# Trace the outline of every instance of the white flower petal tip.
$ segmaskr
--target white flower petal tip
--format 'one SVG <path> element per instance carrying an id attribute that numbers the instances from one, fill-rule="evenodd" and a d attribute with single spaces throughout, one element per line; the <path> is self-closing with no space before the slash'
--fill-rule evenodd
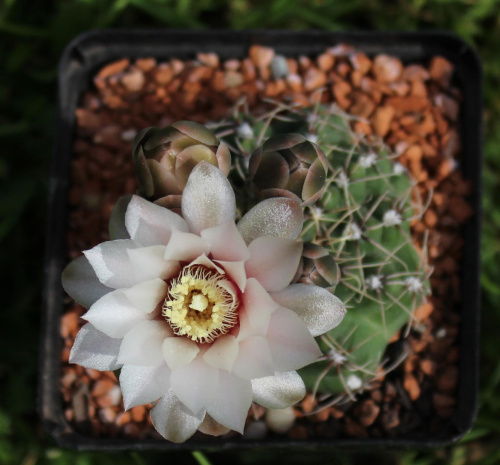
<path id="1" fill-rule="evenodd" d="M 127 332 L 120 347 L 120 352 L 118 358 L 119 363 L 138 366 L 154 366 L 159 364 L 163 361 L 162 350 L 163 341 L 167 338 L 172 336 L 173 334 L 166 322 L 150 320 L 144 321 L 134 326 L 131 330 Z"/>
<path id="2" fill-rule="evenodd" d="M 207 364 L 216 369 L 222 369 L 227 371 L 231 371 L 239 352 L 239 345 L 234 336 L 230 335 L 225 335 L 216 339 L 214 343 L 210 347 L 203 355 L 203 358 Z"/>
<path id="3" fill-rule="evenodd" d="M 288 372 L 277 372 L 274 376 L 270 376 L 252 380 L 253 401 L 267 408 L 278 409 L 282 409 L 295 404 L 300 401 L 305 397 L 306 391 L 305 385 L 302 379 L 295 370 Z"/>
<path id="4" fill-rule="evenodd" d="M 272 314 L 269 326 L 267 337 L 273 359 L 275 369 L 281 372 L 285 372 L 299 369 L 315 361 L 322 354 L 314 338 L 310 333 L 304 322 L 298 315 L 288 308 L 280 307 Z"/>
<path id="5" fill-rule="evenodd" d="M 152 280 L 140 283 L 124 291 L 124 294 L 133 306 L 146 313 L 152 313 L 158 305 L 165 297 L 167 293 L 167 284 L 162 279 L 156 278 Z"/>
<path id="6" fill-rule="evenodd" d="M 195 358 L 199 351 L 198 345 L 193 341 L 187 338 L 181 337 L 171 337 L 164 340 L 162 346 L 162 351 L 163 357 L 169 367 L 173 370 L 180 368 L 190 363 Z"/>
<path id="7" fill-rule="evenodd" d="M 159 365 L 148 367 L 126 365 L 121 369 L 119 381 L 123 397 L 125 411 L 135 406 L 142 405 L 154 402 L 164 395 L 169 390 L 170 384 L 169 380 L 170 376 L 170 371 L 162 361 Z"/>
<path id="8" fill-rule="evenodd" d="M 298 283 L 291 285 L 279 292 L 271 294 L 272 298 L 279 304 L 292 310 L 305 322 L 312 336 L 317 337 L 338 326 L 342 321 L 346 313 L 346 307 L 338 298 L 325 289 L 309 284 Z"/>
<path id="9" fill-rule="evenodd" d="M 132 305 L 122 290 L 116 290 L 104 296 L 91 306 L 88 312 L 81 317 L 91 323 L 94 327 L 108 336 L 114 338 L 123 338 L 127 332 L 139 323 L 151 317 L 150 315 Z"/>
<path id="10" fill-rule="evenodd" d="M 181 208 L 183 217 L 189 226 L 189 230 L 194 233 L 199 234 L 202 230 L 214 227 L 229 221 L 234 221 L 236 209 L 235 198 L 234 192 L 228 180 L 222 171 L 207 162 L 203 161 L 196 166 L 191 173 L 185 188 L 183 192 Z"/>
<path id="11" fill-rule="evenodd" d="M 189 439 L 197 430 L 203 421 L 206 412 L 202 411 L 195 415 L 181 402 L 177 399 L 172 390 L 169 390 L 158 402 L 151 411 L 151 416 L 152 422 L 156 430 L 166 439 L 175 443 L 182 443 Z"/>
<path id="12" fill-rule="evenodd" d="M 203 254 L 208 254 L 210 251 L 210 243 L 197 235 L 173 230 L 171 237 L 166 247 L 164 256 L 165 260 L 175 260 L 189 262 Z"/>
<path id="13" fill-rule="evenodd" d="M 243 434 L 245 421 L 252 402 L 252 389 L 250 381 L 241 379 L 234 375 L 223 370 L 219 370 L 219 384 L 207 406 L 207 413 L 216 421 L 220 424 L 226 427 Z"/>
<path id="14" fill-rule="evenodd" d="M 99 331 L 91 324 L 88 323 L 80 329 L 70 353 L 69 362 L 81 365 L 81 366 L 101 371 L 112 371 L 121 367 L 117 360 L 122 340 L 110 337 Z"/>
<path id="15" fill-rule="evenodd" d="M 136 249 L 129 249 L 127 252 L 129 258 L 130 266 L 128 270 L 130 275 L 129 279 L 133 282 L 133 284 L 158 278 L 164 280 L 166 280 L 176 275 L 180 270 L 179 262 L 175 260 L 164 260 L 166 247 L 161 245 L 153 246 Z"/>
<path id="16" fill-rule="evenodd" d="M 298 268 L 303 248 L 303 243 L 295 240 L 275 237 L 259 237 L 252 242 L 249 246 L 251 256 L 245 265 L 247 272 L 247 277 L 253 277 L 257 279 L 267 291 L 280 291 L 286 287 L 291 281 L 295 275 Z"/>
<path id="17" fill-rule="evenodd" d="M 129 268 L 130 265 L 128 251 L 140 247 L 137 243 L 132 240 L 120 240 L 108 241 L 100 244 L 89 250 L 83 252 L 93 269 L 97 277 L 101 283 L 108 287 L 116 289 L 125 287 L 129 287 L 138 283 L 131 274 Z"/>
<path id="18" fill-rule="evenodd" d="M 265 335 L 267 332 L 271 315 L 280 306 L 277 302 L 273 300 L 269 294 L 258 280 L 254 278 L 250 278 L 247 283 L 247 286 L 243 295 L 244 308 L 249 321 L 250 325 L 255 332 L 255 334 Z M 245 339 L 242 334 L 238 339 Z"/>
<path id="19" fill-rule="evenodd" d="M 304 219 L 303 214 L 303 210 L 298 202 L 288 198 L 280 197 L 263 200 L 254 207 L 242 218 L 238 224 L 238 228 L 245 242 L 249 244 L 255 239 L 262 236 L 268 236 L 285 238 L 290 239 L 297 239 L 302 229 Z"/>
<path id="20" fill-rule="evenodd" d="M 269 346 L 265 337 L 261 336 L 254 336 L 244 340 L 239 343 L 239 355 L 234 364 L 233 371 L 236 375 L 243 379 L 249 379 L 260 378 L 274 374 L 274 367 L 271 352 Z"/>
<path id="21" fill-rule="evenodd" d="M 171 386 L 174 394 L 192 413 L 196 415 L 206 407 L 210 400 L 219 389 L 219 370 L 212 368 L 205 362 L 199 353 L 192 362 L 182 367 L 176 369 L 172 371 L 171 380 Z"/>
<path id="22" fill-rule="evenodd" d="M 236 226 L 233 220 L 211 228 L 201 231 L 201 236 L 211 244 L 211 254 L 220 261 L 243 261 L 248 259 L 250 255 L 246 244 Z"/>
<path id="23" fill-rule="evenodd" d="M 296 415 L 294 410 L 291 406 L 283 409 L 269 409 L 266 413 L 266 423 L 270 430 L 274 432 L 279 434 L 283 434 L 289 431 L 295 422 Z"/>
<path id="24" fill-rule="evenodd" d="M 146 200 L 138 196 L 133 196 L 128 205 L 125 217 L 125 224 L 130 237 L 135 241 L 143 246 L 162 245 L 166 245 L 170 238 L 172 229 L 187 232 L 187 226 L 184 220 L 177 214 L 167 209 Z"/>
<path id="25" fill-rule="evenodd" d="M 88 260 L 85 256 L 81 256 L 72 261 L 65 269 L 62 274 L 62 284 L 64 289 L 74 300 L 85 308 L 90 308 L 95 302 L 108 293 L 113 290 L 100 282 L 94 270 Z"/>

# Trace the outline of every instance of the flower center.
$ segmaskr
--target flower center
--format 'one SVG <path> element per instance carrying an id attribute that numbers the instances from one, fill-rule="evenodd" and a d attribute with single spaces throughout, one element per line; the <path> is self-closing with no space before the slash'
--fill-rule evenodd
<path id="1" fill-rule="evenodd" d="M 167 296 L 163 305 L 162 314 L 169 323 L 175 334 L 188 337 L 196 342 L 204 343 L 211 342 L 221 335 L 227 333 L 237 322 L 237 310 L 239 302 L 236 296 L 227 289 L 231 285 L 226 276 L 202 266 L 186 266 L 178 277 L 170 282 Z"/>

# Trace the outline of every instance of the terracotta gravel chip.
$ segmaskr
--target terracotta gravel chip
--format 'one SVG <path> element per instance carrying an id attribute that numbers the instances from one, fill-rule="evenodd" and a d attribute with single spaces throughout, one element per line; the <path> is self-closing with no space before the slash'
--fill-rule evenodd
<path id="1" fill-rule="evenodd" d="M 123 60 L 116 61 L 105 66 L 101 69 L 97 76 L 100 78 L 104 79 L 117 74 L 121 72 L 127 68 L 130 64 L 130 59 L 121 59 Z"/>
<path id="2" fill-rule="evenodd" d="M 445 58 L 437 56 L 432 59 L 430 63 L 429 70 L 431 79 L 437 81 L 443 88 L 449 85 L 451 77 L 453 73 L 454 69 L 453 65 L 447 60 Z"/>
<path id="3" fill-rule="evenodd" d="M 327 77 L 324 71 L 321 70 L 314 67 L 310 67 L 306 73 L 304 79 L 304 88 L 308 91 L 312 91 L 317 89 L 325 85 L 327 81 Z"/>
<path id="4" fill-rule="evenodd" d="M 386 136 L 389 131 L 395 112 L 395 109 L 391 106 L 384 106 L 376 109 L 374 114 L 372 118 L 372 124 L 374 128 L 376 134 L 380 136 Z"/>
<path id="5" fill-rule="evenodd" d="M 373 62 L 373 72 L 375 76 L 376 80 L 382 83 L 387 83 L 396 81 L 400 76 L 403 70 L 403 66 L 401 61 L 397 58 L 382 54 L 377 56 L 376 56 Z"/>
<path id="6" fill-rule="evenodd" d="M 255 46 L 250 47 L 249 54 L 250 57 L 256 66 L 260 68 L 264 68 L 269 67 L 275 54 L 274 49 L 267 47 L 257 45 L 253 45 Z"/>

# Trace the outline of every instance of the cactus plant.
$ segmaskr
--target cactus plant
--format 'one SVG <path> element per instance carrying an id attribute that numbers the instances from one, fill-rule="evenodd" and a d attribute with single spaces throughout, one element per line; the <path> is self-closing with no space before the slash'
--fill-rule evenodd
<path id="1" fill-rule="evenodd" d="M 410 220 L 423 214 L 424 209 L 413 181 L 380 139 L 354 134 L 350 128 L 350 116 L 336 108 L 319 105 L 305 110 L 281 103 L 274 103 L 269 111 L 256 117 L 241 107 L 236 109 L 231 119 L 212 126 L 233 151 L 233 168 L 228 177 L 234 185 L 241 216 L 253 206 L 262 186 L 254 182 L 255 168 L 252 160 L 266 151 L 266 141 L 273 138 L 283 141 L 286 133 L 299 133 L 302 137 L 293 136 L 302 143 L 306 139 L 318 145 L 326 155 L 328 171 L 324 193 L 315 203 L 305 202 L 305 222 L 301 237 L 305 243 L 302 267 L 297 274 L 296 281 L 321 285 L 336 293 L 349 309 L 342 324 L 321 337 L 320 344 L 324 354 L 321 361 L 302 370 L 301 374 L 310 390 L 329 394 L 325 398 L 327 403 L 336 402 L 368 387 L 372 381 L 381 377 L 389 368 L 384 355 L 389 342 L 405 327 L 404 336 L 416 322 L 414 312 L 425 300 L 430 291 L 429 279 L 430 269 L 427 264 L 425 244 L 420 251 L 413 243 L 410 231 Z M 274 190 L 276 195 L 283 195 L 283 191 Z"/>

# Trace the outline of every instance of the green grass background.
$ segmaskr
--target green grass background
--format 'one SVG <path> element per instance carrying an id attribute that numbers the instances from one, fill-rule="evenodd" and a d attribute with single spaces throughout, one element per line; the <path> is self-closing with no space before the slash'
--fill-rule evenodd
<path id="1" fill-rule="evenodd" d="M 207 452 L 203 454 L 139 452 L 116 454 L 66 451 L 58 448 L 40 427 L 35 408 L 36 394 L 43 246 L 50 158 L 52 154 L 57 63 L 64 46 L 79 33 L 89 29 L 108 28 L 242 28 L 410 30 L 442 29 L 455 32 L 478 49 L 485 69 L 485 108 L 484 231 L 482 245 L 483 268 L 481 278 L 483 292 L 480 413 L 474 429 L 460 442 L 452 447 L 423 451 L 390 451 L 370 456 L 371 463 L 407 465 L 472 464 L 500 464 L 500 350 L 498 334 L 500 327 L 500 209 L 495 201 L 500 193 L 500 0 L 233 0 L 0 0 L 0 465 L 20 464 L 25 465 L 91 465 L 174 463 L 251 463 L 261 462 L 356 464 L 366 463 L 366 453 L 335 450 L 322 454 L 275 452 L 254 450 L 241 453 Z"/>

